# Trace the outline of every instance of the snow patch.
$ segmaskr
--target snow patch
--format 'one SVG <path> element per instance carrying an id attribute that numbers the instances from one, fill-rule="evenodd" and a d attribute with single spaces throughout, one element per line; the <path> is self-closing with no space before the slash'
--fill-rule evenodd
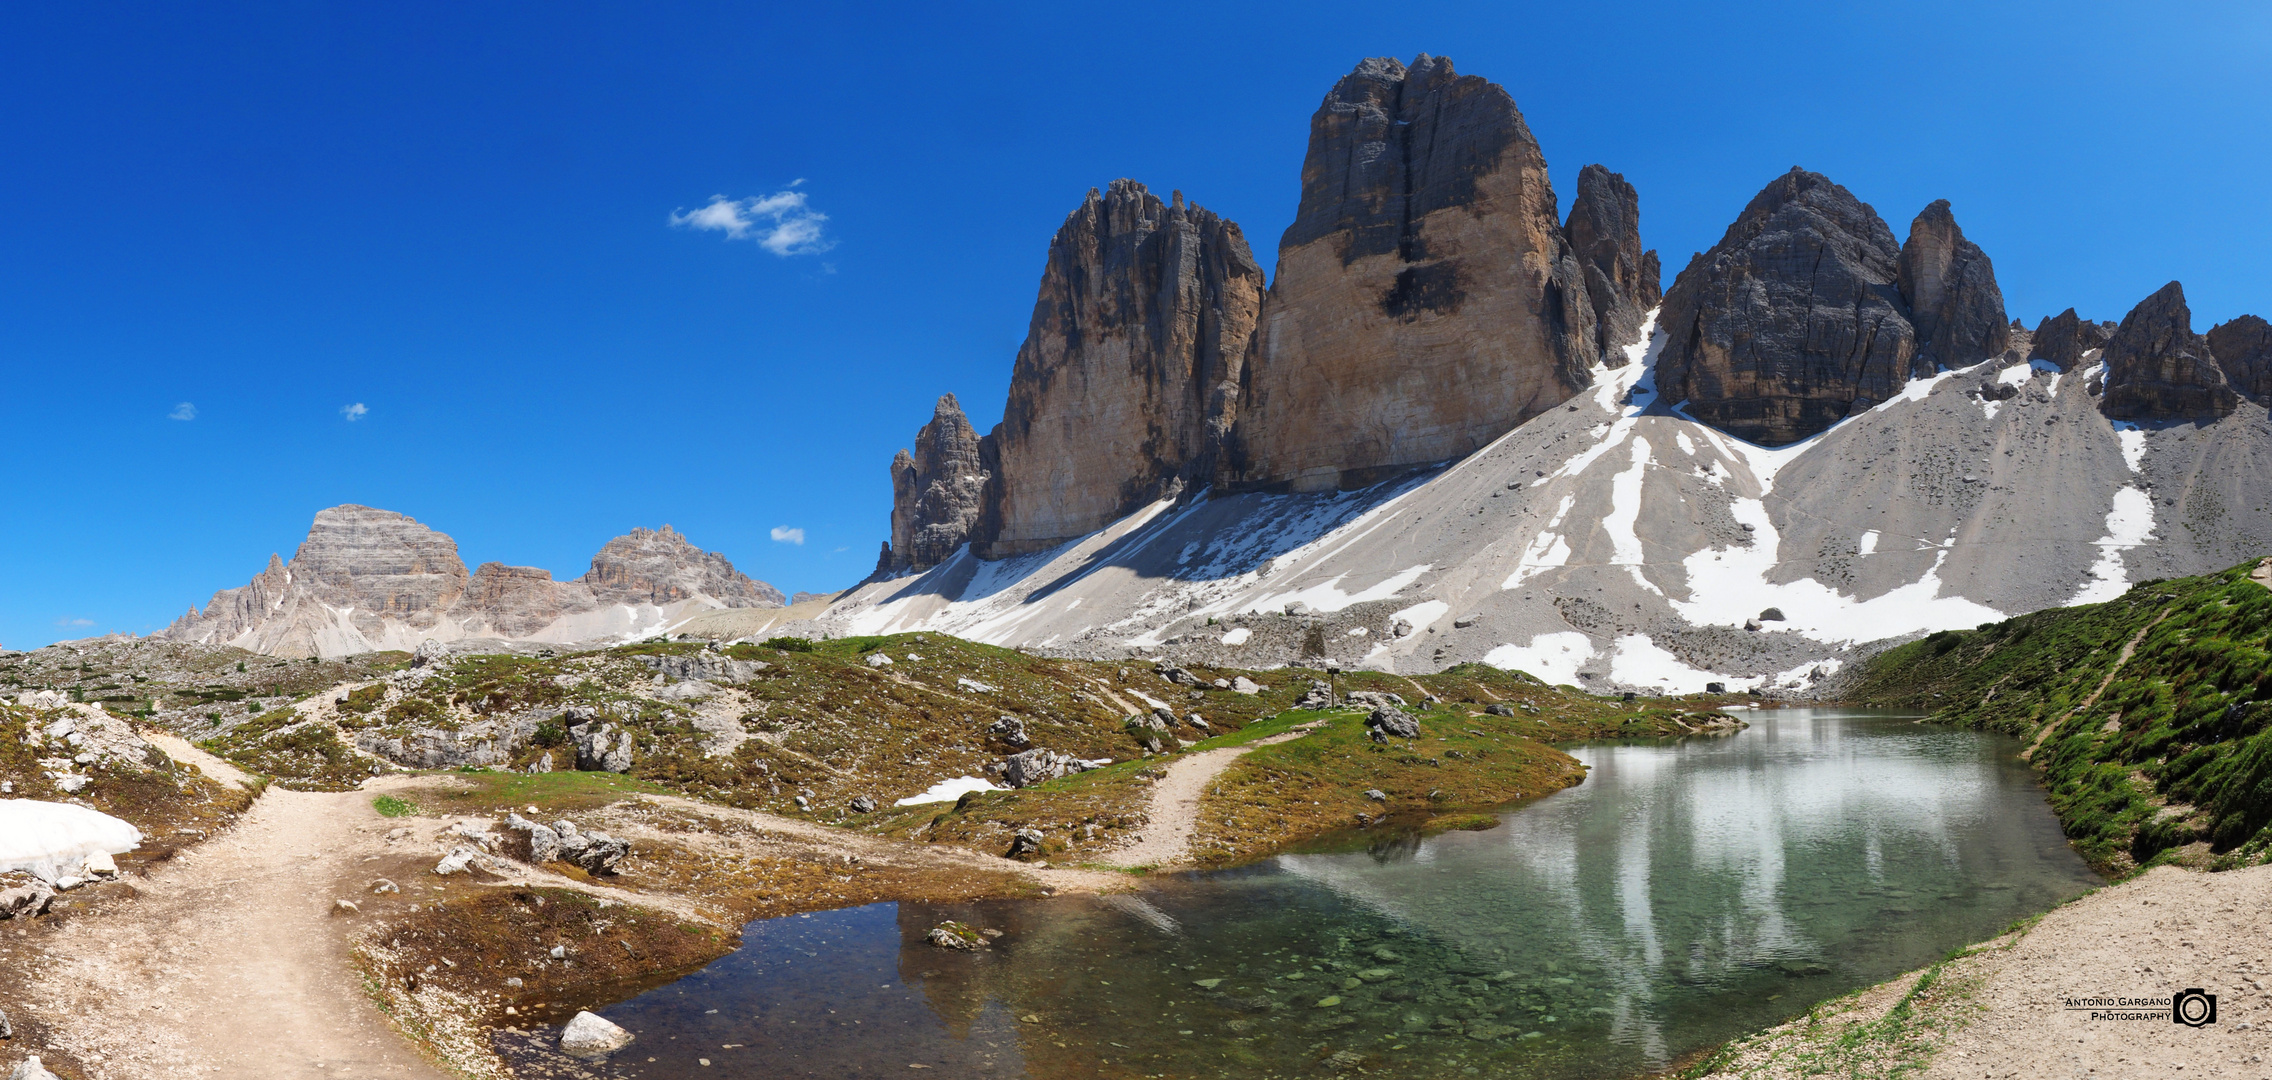
<path id="1" fill-rule="evenodd" d="M 2135 422 L 2117 421 L 2112 425 L 2116 431 L 2122 455 L 2129 470 L 2134 474 L 2141 473 L 2146 448 L 2146 434 Z"/>
<path id="2" fill-rule="evenodd" d="M 1534 537 L 1520 558 L 1517 568 L 1502 584 L 1502 589 L 1513 589 L 1529 578 L 1550 569 L 1565 566 L 1573 553 L 1567 540 L 1557 531 L 1574 504 L 1575 495 L 1565 495 L 1561 500 L 1556 511 L 1543 530 Z"/>
<path id="3" fill-rule="evenodd" d="M 1584 634 L 1573 630 L 1534 635 L 1529 646 L 1504 644 L 1490 651 L 1483 659 L 1486 664 L 1503 669 L 1525 671 L 1552 685 L 1578 683 L 1578 669 L 1597 655 L 1593 641 Z"/>
<path id="4" fill-rule="evenodd" d="M 1318 612 L 1336 612 L 1358 603 L 1392 598 L 1423 575 L 1434 569 L 1433 565 L 1423 564 L 1400 571 L 1367 588 L 1354 593 L 1343 592 L 1339 584 L 1349 575 L 1341 574 L 1325 582 L 1296 591 L 1271 595 L 1253 605 L 1251 610 L 1256 613 L 1283 609 L 1288 603 L 1301 602 Z"/>
<path id="5" fill-rule="evenodd" d="M 1874 553 L 1880 534 L 1878 530 L 1868 530 L 1859 538 L 1857 546 L 1857 555 L 1862 556 L 1867 556 Z"/>
<path id="6" fill-rule="evenodd" d="M 980 791 L 995 791 L 1008 790 L 980 778 L 966 776 L 940 781 L 922 793 L 895 801 L 894 806 L 907 806 L 928 803 L 955 801 L 965 794 Z"/>
<path id="7" fill-rule="evenodd" d="M 1610 677 L 1616 682 L 1633 686 L 1652 686 L 1671 694 L 1703 693 L 1707 683 L 1724 681 L 1724 676 L 1692 667 L 1661 647 L 1655 645 L 1648 634 L 1635 634 L 1618 638 L 1613 645 L 1610 660 Z"/>
<path id="8" fill-rule="evenodd" d="M 2094 542 L 2100 549 L 2099 557 L 2090 570 L 2091 577 L 2067 603 L 2071 605 L 2103 602 L 2120 597 L 2128 589 L 2127 572 L 2123 553 L 2152 539 L 2154 523 L 2151 497 L 2135 487 L 2124 487 L 2115 493 L 2110 510 L 2105 519 L 2107 535 Z"/>
<path id="9" fill-rule="evenodd" d="M 144 839 L 137 828 L 121 819 L 78 805 L 22 799 L 0 800 L 0 871 L 29 871 L 50 882 L 74 868 L 88 856 L 99 853 L 118 854 L 134 850 Z"/>
<path id="10" fill-rule="evenodd" d="M 1251 636 L 1251 629 L 1244 627 L 1239 627 L 1231 630 L 1222 635 L 1219 643 L 1225 646 L 1235 646 L 1244 644 Z"/>
<path id="11" fill-rule="evenodd" d="M 1645 553 L 1637 532 L 1643 481 L 1651 459 L 1651 446 L 1647 438 L 1635 436 L 1631 441 L 1631 468 L 1613 477 L 1611 487 L 1611 512 L 1602 520 L 1602 527 L 1613 543 L 1612 565 L 1626 566 L 1638 585 L 1662 596 L 1662 591 L 1647 579 L 1640 568 L 1645 562 Z"/>
<path id="12" fill-rule="evenodd" d="M 1408 622 L 1411 628 L 1410 633 L 1415 634 L 1422 632 L 1449 612 L 1450 604 L 1440 600 L 1429 600 L 1395 612 L 1389 618 L 1389 624 L 1393 627 L 1400 621 Z"/>

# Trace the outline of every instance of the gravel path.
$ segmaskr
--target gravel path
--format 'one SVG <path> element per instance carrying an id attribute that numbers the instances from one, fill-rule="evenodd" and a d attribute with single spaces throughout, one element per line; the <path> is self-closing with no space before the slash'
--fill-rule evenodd
<path id="1" fill-rule="evenodd" d="M 330 915 L 334 899 L 363 896 L 364 858 L 384 856 L 387 822 L 372 811 L 369 792 L 304 793 L 272 788 L 229 831 L 154 868 L 149 877 L 132 880 L 138 896 L 109 902 L 99 914 L 71 918 L 28 957 L 32 993 L 11 1007 L 44 1014 L 57 1046 L 70 1051 L 104 1080 L 174 1077 L 287 1078 L 356 1077 L 443 1080 L 442 1074 L 381 1021 L 348 963 L 347 933 L 357 920 Z"/>
<path id="2" fill-rule="evenodd" d="M 2272 1080 L 2272 884 L 2272 865 L 2212 874 L 2165 866 L 2054 910 L 2023 935 L 2008 936 L 1944 967 L 1935 990 L 1915 1001 L 1905 1034 L 1885 1036 L 1892 1009 L 1918 980 L 1918 972 L 1890 981 L 1814 1018 L 1794 1021 L 1742 1044 L 1737 1060 L 1710 1075 L 1755 1078 L 1920 1075 L 1927 1080 L 2209 1078 Z M 2196 1028 L 2171 1021 L 2171 997 L 2192 987 L 2216 996 L 2216 1022 Z M 2157 1003 L 2119 1011 L 2143 1014 L 2143 1019 L 2094 1018 L 2092 1008 L 2070 1008 L 2071 1000 L 2094 998 L 2156 999 Z"/>
<path id="3" fill-rule="evenodd" d="M 1214 780 L 1237 759 L 1257 747 L 1288 741 L 1308 733 L 1316 724 L 1307 724 L 1244 746 L 1219 748 L 1176 758 L 1153 788 L 1144 826 L 1129 845 L 1106 854 L 1099 862 L 1132 869 L 1176 866 L 1188 861 L 1191 838 L 1195 830 L 1200 800 Z"/>

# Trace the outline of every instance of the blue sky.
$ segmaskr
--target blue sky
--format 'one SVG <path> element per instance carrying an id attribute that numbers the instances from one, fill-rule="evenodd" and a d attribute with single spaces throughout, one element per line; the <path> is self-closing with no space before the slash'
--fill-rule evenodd
<path id="1" fill-rule="evenodd" d="M 1644 238 L 1676 273 L 1769 178 L 1797 163 L 1845 183 L 1903 233 L 1918 208 L 1941 196 L 1993 258 L 2011 310 L 2031 323 L 2066 306 L 2111 319 L 2172 277 L 2186 282 L 2199 329 L 2245 311 L 2272 313 L 2272 9 L 2252 4 L 1628 4 L 991 6 L 293 4 L 9 6 L 0 17 L 0 451 L 0 642 L 17 649 L 107 631 L 148 632 L 294 548 L 317 508 L 352 501 L 402 511 L 455 537 L 469 565 L 495 559 L 575 576 L 609 536 L 666 522 L 784 591 L 836 589 L 866 574 L 888 526 L 887 463 L 948 390 L 984 429 L 996 421 L 1050 235 L 1087 189 L 1123 175 L 1188 196 L 1241 223 L 1267 267 L 1294 208 L 1309 113 L 1359 58 L 1435 52 L 1510 89 L 1540 140 L 1565 205 L 1578 168 L 1598 160 L 1638 185 Z"/>

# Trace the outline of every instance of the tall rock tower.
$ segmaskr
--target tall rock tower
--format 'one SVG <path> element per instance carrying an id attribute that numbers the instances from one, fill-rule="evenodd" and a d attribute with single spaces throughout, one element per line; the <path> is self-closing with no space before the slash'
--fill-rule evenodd
<path id="1" fill-rule="evenodd" d="M 1583 269 L 1565 240 L 1541 151 L 1511 97 L 1497 84 L 1455 72 L 1449 60 L 1422 54 L 1409 68 L 1393 59 L 1368 59 L 1339 81 L 1313 116 L 1297 218 L 1281 238 L 1278 267 L 1252 347 L 1225 475 L 1236 487 L 1319 490 L 1356 486 L 1405 469 L 1467 453 L 1584 388 L 1601 351 Z"/>
<path id="2" fill-rule="evenodd" d="M 973 541 L 975 553 L 991 559 L 1043 549 L 1093 531 L 1145 503 L 1207 482 L 1215 469 L 1215 448 L 1236 404 L 1236 387 L 1261 298 L 1263 275 L 1237 225 L 1184 200 L 1180 191 L 1165 203 L 1139 183 L 1123 179 L 1089 195 L 1053 238 L 1026 340 L 1017 355 L 1003 421 L 989 437 L 999 461 Z"/>

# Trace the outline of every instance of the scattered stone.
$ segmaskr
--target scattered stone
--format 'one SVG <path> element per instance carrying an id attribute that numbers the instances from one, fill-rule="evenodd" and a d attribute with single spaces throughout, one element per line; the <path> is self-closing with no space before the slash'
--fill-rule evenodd
<path id="1" fill-rule="evenodd" d="M 1777 607 L 1768 607 L 1759 614 L 1758 619 L 1763 622 L 1768 621 L 1786 621 L 1784 613 Z"/>
<path id="2" fill-rule="evenodd" d="M 380 878 L 370 883 L 369 890 L 372 894 L 379 894 L 400 893 L 399 885 L 388 879 Z"/>
<path id="3" fill-rule="evenodd" d="M 1453 624 L 1455 629 L 1464 629 L 1473 627 L 1479 622 L 1479 618 L 1474 616 L 1468 616 L 1455 619 Z"/>
<path id="4" fill-rule="evenodd" d="M 1211 727 L 1200 714 L 1195 712 L 1189 714 L 1184 718 L 1184 722 L 1191 727 L 1202 732 L 1211 731 Z"/>
<path id="5" fill-rule="evenodd" d="M 621 860 L 629 855 L 630 847 L 629 842 L 613 838 L 603 831 L 582 832 L 570 821 L 564 819 L 554 824 L 554 831 L 558 839 L 561 858 L 594 874 L 613 874 Z"/>
<path id="6" fill-rule="evenodd" d="M 1322 680 L 1312 680 L 1309 686 L 1295 703 L 1293 707 L 1301 709 L 1320 710 L 1333 707 L 1334 702 L 1330 685 Z"/>
<path id="7" fill-rule="evenodd" d="M 482 854 L 478 849 L 467 845 L 458 845 L 433 868 L 433 874 L 447 876 L 465 870 L 472 861 Z"/>
<path id="8" fill-rule="evenodd" d="M 869 667 L 880 668 L 893 664 L 892 658 L 881 652 L 876 652 L 868 655 L 866 662 Z"/>
<path id="9" fill-rule="evenodd" d="M 83 863 L 84 876 L 114 876 L 119 871 L 111 854 L 103 852 L 97 852 L 87 856 Z"/>
<path id="10" fill-rule="evenodd" d="M 1383 792 L 1378 789 L 1367 789 L 1364 793 L 1365 797 L 1371 800 L 1376 801 L 1385 802 L 1388 797 L 1385 792 Z"/>
<path id="11" fill-rule="evenodd" d="M 1762 629 L 1762 624 L 1757 618 L 1746 618 L 1744 625 L 1744 629 L 1748 631 L 1758 631 Z"/>
<path id="12" fill-rule="evenodd" d="M 625 1029 L 588 1011 L 580 1011 L 565 1026 L 561 1035 L 560 1046 L 563 1052 L 587 1060 L 602 1059 L 630 1044 L 635 1036 Z"/>
<path id="13" fill-rule="evenodd" d="M 1351 691 L 1343 696 L 1345 703 L 1349 705 L 1370 707 L 1387 706 L 1402 708 L 1408 704 L 1401 696 L 1393 693 L 1377 691 Z"/>
<path id="14" fill-rule="evenodd" d="M 12 1024 L 4 1010 L 0 1010 L 0 1039 L 13 1038 Z"/>
<path id="15" fill-rule="evenodd" d="M 507 978 L 504 982 L 504 986 L 508 989 L 518 990 L 524 987 L 524 980 L 517 976 Z"/>
<path id="16" fill-rule="evenodd" d="M 1215 990 L 1224 980 L 1220 978 L 1209 978 L 1192 981 L 1194 985 L 1206 990 Z"/>
<path id="17" fill-rule="evenodd" d="M 1414 718 L 1394 706 L 1376 706 L 1367 717 L 1365 726 L 1389 735 L 1410 739 L 1418 738 L 1420 734 L 1419 726 Z"/>
<path id="18" fill-rule="evenodd" d="M 877 805 L 874 799 L 865 795 L 861 795 L 852 799 L 849 804 L 850 809 L 857 814 L 866 814 L 871 813 L 875 810 Z"/>
<path id="19" fill-rule="evenodd" d="M 1261 685 L 1242 675 L 1231 679 L 1230 688 L 1232 692 L 1244 695 L 1252 695 L 1259 694 L 1264 689 Z"/>
<path id="20" fill-rule="evenodd" d="M 743 661 L 728 659 L 713 653 L 703 652 L 686 655 L 651 654 L 634 657 L 636 661 L 657 672 L 675 680 L 735 683 L 748 681 L 758 673 L 769 669 L 770 665 L 761 661 Z"/>
<path id="21" fill-rule="evenodd" d="M 1511 706 L 1501 703 L 1486 706 L 1483 711 L 1489 715 L 1511 717 L 1515 715 L 1515 711 Z"/>
<path id="22" fill-rule="evenodd" d="M 1727 685 L 1723 682 L 1708 682 L 1705 687 L 1705 692 L 1709 694 L 1723 694 L 1727 693 Z"/>
<path id="23" fill-rule="evenodd" d="M 335 916 L 360 914 L 359 906 L 345 899 L 336 899 L 330 913 Z"/>

